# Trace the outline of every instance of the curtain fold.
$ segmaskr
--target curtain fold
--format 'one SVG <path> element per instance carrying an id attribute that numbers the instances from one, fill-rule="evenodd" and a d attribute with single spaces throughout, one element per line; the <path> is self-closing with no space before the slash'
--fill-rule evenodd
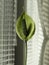
<path id="1" fill-rule="evenodd" d="M 27 65 L 40 65 L 40 61 L 41 57 L 40 59 L 42 47 L 44 39 L 44 36 L 42 27 L 41 20 L 39 15 L 38 2 L 37 0 L 27 0 L 27 11 L 28 15 L 32 17 L 32 18 L 35 22 L 36 28 L 35 34 L 32 38 L 32 39 L 28 41 L 28 48 L 29 46 L 28 50 L 29 51 L 31 52 L 28 52 L 28 58 Z M 42 3 L 42 2 L 41 1 L 41 3 Z M 41 5 L 40 4 L 40 6 L 41 6 Z M 30 44 L 31 45 L 29 45 L 29 44 Z M 30 50 L 30 48 L 31 48 L 31 49 Z"/>

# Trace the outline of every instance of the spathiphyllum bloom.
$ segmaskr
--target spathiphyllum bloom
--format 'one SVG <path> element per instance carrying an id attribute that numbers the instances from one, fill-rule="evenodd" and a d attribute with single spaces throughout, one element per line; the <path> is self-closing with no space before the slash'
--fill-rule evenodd
<path id="1" fill-rule="evenodd" d="M 25 41 L 25 47 L 23 53 L 24 54 L 23 57 L 24 55 L 23 61 L 23 65 L 26 65 L 27 59 L 27 41 L 34 35 L 35 31 L 35 24 L 31 17 L 24 12 L 23 12 L 21 16 L 17 19 L 16 24 L 16 32 L 20 39 L 24 41 Z"/>
<path id="2" fill-rule="evenodd" d="M 16 32 L 20 39 L 27 41 L 28 40 L 34 35 L 35 29 L 35 24 L 31 17 L 29 16 L 24 12 L 23 12 L 21 16 L 17 19 L 16 24 Z"/>

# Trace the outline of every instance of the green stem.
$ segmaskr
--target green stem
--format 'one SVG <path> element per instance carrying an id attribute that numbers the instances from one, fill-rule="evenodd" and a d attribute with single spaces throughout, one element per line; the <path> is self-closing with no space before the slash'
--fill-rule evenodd
<path id="1" fill-rule="evenodd" d="M 24 64 L 22 65 L 26 65 L 27 63 L 27 41 L 25 41 L 24 50 Z"/>
<path id="2" fill-rule="evenodd" d="M 26 60 L 25 65 L 27 64 L 27 41 L 25 42 L 26 46 Z"/>

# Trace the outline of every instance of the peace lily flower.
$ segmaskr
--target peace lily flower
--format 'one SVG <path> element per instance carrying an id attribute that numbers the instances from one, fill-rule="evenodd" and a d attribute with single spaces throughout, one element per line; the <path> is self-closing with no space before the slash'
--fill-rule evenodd
<path id="1" fill-rule="evenodd" d="M 27 59 L 27 41 L 34 35 L 35 31 L 35 24 L 31 17 L 26 14 L 26 12 L 23 12 L 21 16 L 17 19 L 16 24 L 16 32 L 20 39 L 24 41 L 25 41 L 25 51 L 24 58 L 25 56 L 24 61 L 24 65 L 26 65 Z"/>

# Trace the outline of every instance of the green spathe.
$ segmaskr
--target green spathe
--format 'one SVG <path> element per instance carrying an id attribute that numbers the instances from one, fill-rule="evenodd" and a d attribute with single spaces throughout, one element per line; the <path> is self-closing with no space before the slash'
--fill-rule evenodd
<path id="1" fill-rule="evenodd" d="M 31 17 L 29 16 L 24 12 L 23 12 L 21 16 L 17 19 L 16 24 L 16 32 L 20 39 L 24 40 L 25 41 L 29 40 L 34 34 L 35 30 L 35 24 Z"/>

